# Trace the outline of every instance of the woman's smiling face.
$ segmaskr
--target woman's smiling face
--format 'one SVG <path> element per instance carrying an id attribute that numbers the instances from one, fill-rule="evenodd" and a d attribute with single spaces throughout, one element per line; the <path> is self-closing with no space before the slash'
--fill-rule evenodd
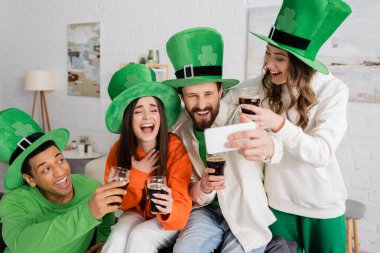
<path id="1" fill-rule="evenodd" d="M 289 72 L 290 66 L 290 62 L 287 51 L 277 48 L 268 44 L 267 49 L 265 55 L 265 67 L 270 74 L 271 80 L 274 84 L 279 85 L 286 83 Z"/>
<path id="2" fill-rule="evenodd" d="M 158 106 L 156 100 L 150 96 L 145 97 L 141 97 L 138 101 L 133 111 L 132 124 L 133 130 L 137 140 L 138 145 L 144 150 L 149 150 L 155 147 L 157 142 L 157 137 L 160 127 L 160 114 Z"/>

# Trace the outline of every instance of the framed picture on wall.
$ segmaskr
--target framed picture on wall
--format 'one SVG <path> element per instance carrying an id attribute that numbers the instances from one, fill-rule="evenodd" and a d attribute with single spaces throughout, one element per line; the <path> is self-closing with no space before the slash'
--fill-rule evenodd
<path id="1" fill-rule="evenodd" d="M 68 81 L 68 95 L 79 96 L 100 97 L 100 23 L 98 22 L 91 23 L 69 24 L 68 27 L 68 33 L 67 37 L 68 41 L 67 49 Z"/>
<path id="2" fill-rule="evenodd" d="M 377 43 L 380 39 L 379 33 L 373 32 L 379 28 L 375 25 L 380 23 L 380 17 L 377 12 L 380 8 L 380 2 L 374 2 L 370 5 L 361 5 L 355 6 L 355 10 L 322 47 L 316 57 L 327 66 L 331 73 L 346 83 L 350 91 L 350 96 L 349 101 L 354 102 L 380 103 L 380 43 Z M 281 6 L 256 7 L 248 10 L 248 30 L 264 35 L 268 35 L 271 27 L 273 25 Z M 247 67 L 246 78 L 251 78 L 256 76 L 262 72 L 263 62 L 266 46 L 266 42 L 250 34 L 247 43 Z"/>

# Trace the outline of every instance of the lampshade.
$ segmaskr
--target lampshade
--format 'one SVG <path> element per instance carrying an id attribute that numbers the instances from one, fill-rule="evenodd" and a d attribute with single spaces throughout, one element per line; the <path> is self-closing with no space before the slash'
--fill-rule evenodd
<path id="1" fill-rule="evenodd" d="M 30 70 L 32 71 L 27 71 L 27 73 L 25 79 L 25 90 L 36 91 L 41 91 L 54 90 L 55 88 L 55 84 L 54 86 L 55 81 L 53 72 L 49 71 L 37 70 Z"/>

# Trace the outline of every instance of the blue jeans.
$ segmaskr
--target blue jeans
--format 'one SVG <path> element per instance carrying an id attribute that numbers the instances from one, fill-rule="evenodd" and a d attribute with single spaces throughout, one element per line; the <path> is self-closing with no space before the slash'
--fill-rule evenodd
<path id="1" fill-rule="evenodd" d="M 244 253 L 244 250 L 233 234 L 224 218 L 220 208 L 208 205 L 204 207 L 193 209 L 190 215 L 190 217 L 186 226 L 180 233 L 176 241 L 173 252 L 176 253 L 209 253 L 220 247 L 222 253 Z M 253 250 L 249 253 L 263 253 L 265 249 L 266 245 Z"/>

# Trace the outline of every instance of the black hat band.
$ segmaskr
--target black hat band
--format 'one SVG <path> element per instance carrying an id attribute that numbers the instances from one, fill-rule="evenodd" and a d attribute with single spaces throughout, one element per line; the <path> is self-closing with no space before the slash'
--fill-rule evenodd
<path id="1" fill-rule="evenodd" d="M 44 135 L 44 133 L 38 132 L 23 138 L 17 143 L 17 147 L 13 153 L 12 154 L 9 160 L 9 165 L 13 165 L 12 164 L 21 153 L 33 143 L 38 140 L 38 139 Z"/>
<path id="2" fill-rule="evenodd" d="M 181 69 L 175 72 L 177 79 L 185 79 L 192 78 L 196 76 L 222 76 L 222 66 L 198 66 L 194 67 L 193 65 L 186 65 Z"/>
<path id="3" fill-rule="evenodd" d="M 304 50 L 306 50 L 309 45 L 311 41 L 307 39 L 290 34 L 277 29 L 273 26 L 270 31 L 268 37 L 274 41 L 285 45 Z"/>

